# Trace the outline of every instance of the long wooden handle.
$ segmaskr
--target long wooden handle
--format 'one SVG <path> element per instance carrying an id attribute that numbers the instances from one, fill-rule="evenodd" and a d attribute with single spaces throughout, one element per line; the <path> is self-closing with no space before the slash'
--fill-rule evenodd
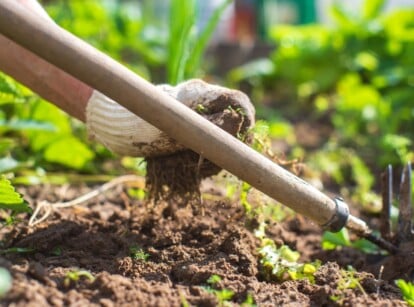
<path id="1" fill-rule="evenodd" d="M 309 217 L 320 225 L 326 225 L 337 220 L 337 203 L 304 181 L 285 170 L 177 101 L 160 91 L 154 86 L 106 55 L 59 27 L 43 20 L 31 12 L 22 8 L 13 0 L 0 0 L 0 33 L 75 77 L 101 92 L 180 142 L 250 184 L 254 187 L 299 213 Z M 332 228 L 340 228 L 347 222 L 342 220 L 341 225 Z"/>

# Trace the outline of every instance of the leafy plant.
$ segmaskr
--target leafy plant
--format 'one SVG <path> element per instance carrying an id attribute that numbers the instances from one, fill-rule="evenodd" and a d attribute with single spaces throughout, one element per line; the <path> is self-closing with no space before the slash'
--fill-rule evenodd
<path id="1" fill-rule="evenodd" d="M 170 5 L 168 50 L 167 73 L 169 83 L 174 85 L 186 79 L 195 77 L 200 69 L 201 58 L 209 40 L 215 29 L 220 17 L 224 11 L 233 0 L 223 0 L 221 4 L 217 7 L 208 21 L 203 30 L 197 27 L 197 0 L 182 1 L 178 0 L 172 0 Z"/>
<path id="2" fill-rule="evenodd" d="M 145 252 L 141 247 L 135 246 L 131 246 L 129 249 L 131 259 L 138 260 L 147 261 L 150 256 L 150 255 Z"/>
<path id="3" fill-rule="evenodd" d="M 355 271 L 352 267 L 348 267 L 347 271 L 343 269 L 341 271 L 341 277 L 338 282 L 337 284 L 337 288 L 341 293 L 337 295 L 330 296 L 330 300 L 340 303 L 341 305 L 345 295 L 344 291 L 350 289 L 358 289 L 362 294 L 366 296 L 367 295 L 365 291 L 360 282 L 362 278 L 357 276 Z"/>
<path id="4" fill-rule="evenodd" d="M 414 37 L 412 27 L 413 9 L 407 8 L 384 13 L 382 9 L 387 2 L 383 0 L 365 0 L 360 3 L 360 9 L 347 10 L 342 1 L 335 1 L 331 9 L 333 25 L 314 24 L 297 26 L 277 25 L 269 31 L 272 41 L 277 47 L 268 59 L 262 59 L 238 68 L 229 74 L 229 79 L 235 82 L 247 81 L 254 89 L 261 88 L 264 92 L 260 97 L 267 102 L 261 115 L 270 120 L 273 115 L 269 110 L 275 109 L 290 119 L 297 120 L 299 114 L 306 114 L 306 119 L 332 125 L 332 132 L 321 150 L 306 153 L 310 168 L 323 171 L 317 177 L 329 175 L 333 167 L 334 181 L 341 186 L 351 184 L 355 189 L 350 192 L 357 195 L 357 201 L 363 203 L 369 202 L 369 210 L 378 211 L 378 201 L 370 191 L 373 187 L 373 177 L 368 173 L 373 170 L 377 173 L 389 163 L 400 165 L 413 159 L 414 154 L 412 141 L 414 128 L 412 117 L 412 97 L 414 93 L 412 78 L 414 70 L 414 61 L 412 55 L 414 48 Z M 323 160 L 328 160 L 329 164 L 326 169 L 320 167 Z M 272 97 L 270 106 L 268 96 Z"/>
<path id="5" fill-rule="evenodd" d="M 71 284 L 76 283 L 83 278 L 84 278 L 92 282 L 96 279 L 95 278 L 89 271 L 83 270 L 74 270 L 67 272 L 67 273 L 64 279 L 63 284 L 65 287 L 69 287 Z"/>
<path id="6" fill-rule="evenodd" d="M 249 293 L 248 293 L 245 300 L 241 305 L 243 307 L 256 307 L 257 305 L 255 303 L 253 296 Z"/>
<path id="7" fill-rule="evenodd" d="M 299 253 L 290 249 L 287 245 L 282 245 L 280 248 L 276 247 L 273 241 L 268 241 L 259 249 L 260 261 L 263 276 L 267 281 L 276 280 L 280 281 L 289 279 L 294 280 L 303 279 L 307 279 L 312 282 L 314 282 L 314 274 L 318 269 L 320 265 L 319 260 L 311 263 L 297 263 L 300 257 Z"/>
<path id="8" fill-rule="evenodd" d="M 374 244 L 369 241 L 364 239 L 359 239 L 351 242 L 348 232 L 345 227 L 338 232 L 335 233 L 327 231 L 324 232 L 322 238 L 322 248 L 325 250 L 332 250 L 341 247 L 346 246 L 354 248 L 362 251 L 365 253 L 378 253 L 379 251 L 378 247 Z"/>
<path id="9" fill-rule="evenodd" d="M 276 246 L 275 242 L 267 237 L 265 231 L 266 224 L 262 222 L 253 234 L 261 241 L 261 246 L 258 251 L 259 255 L 259 261 L 261 265 L 263 277 L 269 281 L 275 280 L 277 281 L 288 280 L 307 279 L 313 283 L 314 281 L 314 273 L 317 271 L 321 264 L 319 260 L 309 263 L 305 263 L 303 264 L 298 262 L 300 256 L 299 252 L 291 250 L 286 244 L 279 247 Z"/>
<path id="10" fill-rule="evenodd" d="M 399 279 L 395 281 L 396 284 L 399 288 L 402 294 L 403 298 L 409 306 L 414 306 L 414 284 L 410 282 L 406 282 L 405 280 Z"/>
<path id="11" fill-rule="evenodd" d="M 31 212 L 31 209 L 26 201 L 22 197 L 19 193 L 16 192 L 10 181 L 0 176 L 0 209 L 11 210 L 13 214 L 23 212 Z"/>
<path id="12" fill-rule="evenodd" d="M 0 96 L 3 100 L 0 104 L 0 136 L 8 136 L 0 143 L 0 172 L 10 172 L 40 164 L 44 165 L 48 163 L 59 164 L 72 169 L 84 169 L 90 161 L 94 158 L 95 154 L 79 137 L 75 137 L 73 133 L 73 126 L 75 122 L 69 119 L 69 117 L 56 107 L 42 100 L 37 96 L 10 78 L 0 73 Z M 16 146 L 18 142 L 20 146 Z"/>
<path id="13" fill-rule="evenodd" d="M 210 293 L 213 293 L 216 297 L 219 303 L 218 305 L 221 306 L 230 306 L 229 302 L 232 298 L 234 296 L 234 292 L 232 290 L 226 289 L 221 289 L 219 290 L 212 288 L 223 279 L 219 276 L 215 274 L 214 274 L 212 275 L 211 275 L 207 281 L 207 283 L 211 286 L 207 287 L 204 287 L 205 290 Z"/>

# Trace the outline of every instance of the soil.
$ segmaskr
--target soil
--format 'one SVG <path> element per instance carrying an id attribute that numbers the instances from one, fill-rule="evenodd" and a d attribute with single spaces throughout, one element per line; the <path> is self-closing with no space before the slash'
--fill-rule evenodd
<path id="1" fill-rule="evenodd" d="M 13 287 L 2 300 L 2 306 L 192 306 L 242 305 L 250 296 L 257 306 L 406 306 L 393 282 L 378 278 L 378 272 L 369 273 L 366 268 L 372 263 L 369 256 L 355 250 L 323 251 L 320 246 L 321 230 L 305 219 L 297 216 L 278 223 L 270 223 L 266 234 L 278 243 L 284 243 L 302 253 L 301 261 L 320 259 L 323 264 L 315 275 L 315 284 L 305 280 L 277 282 L 267 282 L 261 277 L 257 251 L 260 242 L 246 226 L 248 221 L 240 204 L 228 201 L 217 191 L 209 191 L 210 200 L 204 200 L 203 210 L 194 210 L 190 206 L 184 207 L 176 206 L 174 214 L 170 212 L 170 206 L 160 204 L 156 206 L 128 197 L 124 188 L 120 187 L 115 190 L 100 196 L 86 206 L 63 209 L 53 214 L 47 221 L 32 228 L 21 223 L 16 227 L 2 229 L 0 239 L 9 247 L 22 247 L 35 249 L 30 253 L 11 253 L 3 255 L 0 263 L 11 271 L 13 278 Z M 42 186 L 34 186 L 20 189 L 28 200 L 46 199 L 50 201 L 68 200 L 86 192 L 90 188 L 83 186 L 71 187 L 65 190 L 60 187 Z M 360 281 L 362 288 L 344 288 L 341 269 L 351 265 L 358 271 L 354 274 Z M 233 290 L 234 294 L 229 302 L 222 303 L 208 288 Z M 95 278 L 80 277 L 77 282 L 67 278 L 68 271 L 88 270 Z M 132 248 L 144 250 L 146 257 L 133 257 Z M 212 275 L 219 275 L 222 279 L 212 286 L 207 281 Z"/>

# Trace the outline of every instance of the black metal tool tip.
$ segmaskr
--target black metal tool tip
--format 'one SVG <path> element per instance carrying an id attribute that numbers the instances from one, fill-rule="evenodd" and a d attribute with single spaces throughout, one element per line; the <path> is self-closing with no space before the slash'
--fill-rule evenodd
<path id="1" fill-rule="evenodd" d="M 387 251 L 392 254 L 394 254 L 398 253 L 398 248 L 390 242 L 382 238 L 377 236 L 372 233 L 369 233 L 362 235 L 362 237 L 375 244 L 379 247 Z"/>

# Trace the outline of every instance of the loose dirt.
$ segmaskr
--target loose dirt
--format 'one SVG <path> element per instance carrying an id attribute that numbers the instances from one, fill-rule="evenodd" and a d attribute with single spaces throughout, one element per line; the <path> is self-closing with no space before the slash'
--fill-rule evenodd
<path id="1" fill-rule="evenodd" d="M 269 237 L 279 243 L 285 243 L 302 253 L 302 261 L 321 259 L 324 263 L 315 275 L 315 284 L 306 281 L 265 282 L 261 277 L 257 251 L 260 243 L 246 227 L 246 217 L 241 205 L 227 201 L 204 201 L 204 215 L 190 208 L 177 206 L 173 216 L 166 205 L 153 206 L 128 197 L 124 189 L 120 188 L 112 192 L 101 196 L 87 206 L 64 209 L 56 213 L 45 222 L 31 229 L 22 223 L 17 227 L 1 229 L 0 238 L 6 247 L 22 247 L 35 249 L 30 253 L 11 253 L 2 256 L 0 264 L 8 268 L 13 275 L 13 287 L 2 300 L 2 306 L 211 306 L 224 305 L 208 287 L 212 287 L 217 290 L 228 289 L 235 292 L 228 305 L 242 305 L 250 296 L 258 306 L 405 306 L 392 280 L 378 280 L 378 272 L 368 273 L 365 269 L 370 258 L 355 250 L 345 249 L 330 252 L 322 251 L 320 247 L 321 230 L 308 221 L 300 217 L 291 218 L 281 223 L 270 223 L 267 232 Z M 41 195 L 51 201 L 71 199 L 87 191 L 87 187 L 73 187 L 63 193 L 61 188 L 39 186 L 20 189 L 30 201 L 36 199 Z M 362 288 L 342 288 L 344 278 L 340 270 L 350 264 L 358 271 L 354 274 L 360 281 Z M 86 269 L 94 276 L 93 280 L 83 277 L 76 281 L 67 280 L 67 272 Z M 211 286 L 207 281 L 214 274 L 220 276 L 222 280 Z M 134 257 L 133 251 L 141 249 L 147 256 L 140 257 Z"/>

